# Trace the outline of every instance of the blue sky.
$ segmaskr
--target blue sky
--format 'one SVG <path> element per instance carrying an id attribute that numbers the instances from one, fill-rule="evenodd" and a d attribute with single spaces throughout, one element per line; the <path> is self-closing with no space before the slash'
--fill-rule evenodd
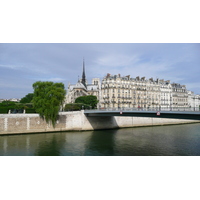
<path id="1" fill-rule="evenodd" d="M 90 83 L 92 78 L 97 77 L 102 79 L 107 73 L 126 75 L 131 75 L 131 77 L 142 76 L 149 78 L 153 77 L 154 79 L 159 78 L 186 85 L 188 90 L 193 90 L 196 94 L 200 94 L 200 82 L 199 78 L 200 70 L 200 44 L 192 43 L 0 43 L 0 98 L 22 98 L 27 94 L 33 92 L 32 85 L 35 81 L 45 81 L 64 82 L 66 90 L 68 83 L 76 83 L 78 79 L 82 74 L 82 70 L 83 56 L 85 60 L 86 72 L 86 77 Z"/>

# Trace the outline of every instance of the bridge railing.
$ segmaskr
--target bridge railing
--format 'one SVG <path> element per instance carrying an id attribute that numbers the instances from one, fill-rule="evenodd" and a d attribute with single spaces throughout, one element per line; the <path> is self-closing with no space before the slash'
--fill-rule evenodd
<path id="1" fill-rule="evenodd" d="M 140 108 L 105 108 L 89 109 L 85 109 L 88 110 L 92 110 L 107 111 L 188 111 L 193 112 L 191 111 L 196 112 L 194 111 L 198 112 L 200 111 L 199 107 L 177 107 L 167 108 L 163 107 L 157 108 L 144 108 L 138 107 Z"/>

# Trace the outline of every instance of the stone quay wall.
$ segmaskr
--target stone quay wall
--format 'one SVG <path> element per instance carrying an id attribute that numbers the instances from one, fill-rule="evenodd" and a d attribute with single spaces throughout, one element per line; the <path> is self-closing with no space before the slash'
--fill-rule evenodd
<path id="1" fill-rule="evenodd" d="M 0 114 L 0 135 L 13 134 L 32 133 L 49 132 L 72 131 L 80 131 L 91 130 L 120 128 L 133 127 L 145 126 L 166 125 L 176 124 L 195 123 L 200 123 L 200 120 L 193 120 L 171 119 L 158 118 L 138 117 L 117 117 L 119 116 L 113 117 L 87 117 L 84 115 L 84 111 L 75 111 L 73 112 L 63 112 L 59 113 L 59 118 L 56 123 L 56 127 L 54 129 L 51 124 L 47 124 L 42 118 L 40 118 L 39 114 Z"/>

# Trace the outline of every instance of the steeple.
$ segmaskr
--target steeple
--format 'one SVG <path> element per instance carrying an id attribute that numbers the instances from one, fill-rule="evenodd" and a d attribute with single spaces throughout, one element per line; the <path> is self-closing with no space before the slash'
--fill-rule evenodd
<path id="1" fill-rule="evenodd" d="M 86 82 L 85 69 L 85 63 L 83 58 L 83 68 L 82 79 L 82 83 L 87 89 Z"/>

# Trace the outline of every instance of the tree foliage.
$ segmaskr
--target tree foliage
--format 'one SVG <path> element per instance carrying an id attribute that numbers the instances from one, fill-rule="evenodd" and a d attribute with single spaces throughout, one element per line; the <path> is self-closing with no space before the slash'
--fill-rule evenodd
<path id="1" fill-rule="evenodd" d="M 63 83 L 44 82 L 38 81 L 33 84 L 34 93 L 32 103 L 33 101 L 33 105 L 36 110 L 36 112 L 40 114 L 40 118 L 41 116 L 47 123 L 51 122 L 53 126 L 54 127 L 55 127 L 56 121 L 58 118 L 58 114 L 61 107 L 63 105 L 66 93 Z"/>
<path id="2" fill-rule="evenodd" d="M 76 111 L 84 109 L 89 109 L 90 107 L 91 106 L 81 103 L 69 103 L 71 104 L 66 104 L 64 110 L 65 111 Z"/>
<path id="3" fill-rule="evenodd" d="M 0 113 L 8 113 L 8 111 L 15 108 L 15 102 L 9 101 L 2 101 L 4 102 L 0 103 Z"/>
<path id="4" fill-rule="evenodd" d="M 31 103 L 23 103 L 8 101 L 2 101 L 4 102 L 0 103 L 0 113 L 8 113 L 10 109 L 11 113 L 23 113 L 24 109 L 27 110 L 24 112 L 29 113 L 36 113 L 35 109 L 33 108 L 33 104 Z"/>
<path id="5" fill-rule="evenodd" d="M 31 103 L 31 102 L 33 98 L 33 93 L 29 93 L 19 101 L 21 102 L 19 103 Z"/>
<path id="6" fill-rule="evenodd" d="M 96 108 L 97 106 L 98 101 L 96 96 L 90 95 L 86 96 L 84 96 L 78 97 L 75 101 L 75 103 L 81 103 L 86 104 L 92 107 L 92 108 Z"/>

